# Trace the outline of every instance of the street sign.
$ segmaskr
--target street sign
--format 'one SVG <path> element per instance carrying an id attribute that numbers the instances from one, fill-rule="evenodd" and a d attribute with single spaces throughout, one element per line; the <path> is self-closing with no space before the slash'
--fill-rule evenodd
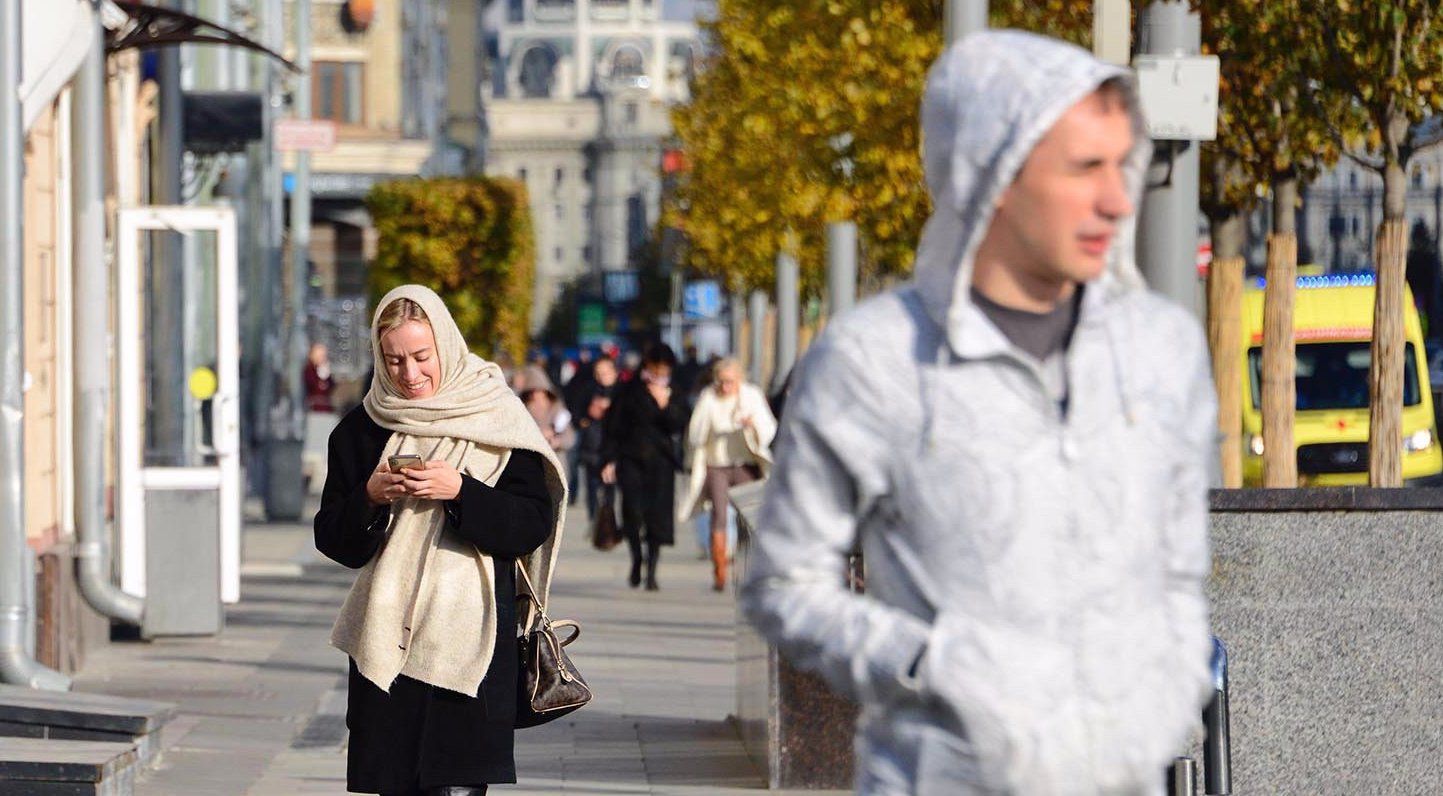
<path id="1" fill-rule="evenodd" d="M 633 270 L 604 271 L 603 278 L 603 292 L 605 300 L 608 304 L 623 304 L 635 301 L 639 296 L 640 288 L 638 271 Z"/>
<path id="2" fill-rule="evenodd" d="M 282 152 L 291 151 L 326 152 L 333 150 L 336 143 L 337 128 L 335 122 L 328 120 L 281 119 L 276 121 L 273 128 L 275 149 Z"/>
<path id="3" fill-rule="evenodd" d="M 687 319 L 713 319 L 720 316 L 722 307 L 722 296 L 720 285 L 715 280 L 705 280 L 688 283 L 683 290 L 683 313 Z"/>
<path id="4" fill-rule="evenodd" d="M 598 345 L 610 339 L 606 323 L 606 311 L 604 305 L 592 302 L 580 303 L 577 309 L 577 323 L 578 343 L 582 345 Z"/>
<path id="5" fill-rule="evenodd" d="M 1216 139 L 1220 80 L 1220 62 L 1218 56 L 1176 56 L 1138 55 L 1134 62 L 1138 79 L 1139 97 L 1150 135 L 1153 139 L 1210 141 Z"/>

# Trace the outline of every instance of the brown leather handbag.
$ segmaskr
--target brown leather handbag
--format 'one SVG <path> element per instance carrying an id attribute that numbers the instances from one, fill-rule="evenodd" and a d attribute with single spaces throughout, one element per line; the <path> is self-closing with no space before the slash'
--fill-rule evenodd
<path id="1" fill-rule="evenodd" d="M 579 638 L 581 631 L 579 624 L 571 620 L 550 621 L 545 606 L 538 598 L 524 566 L 518 561 L 517 570 L 528 592 L 523 596 L 535 602 L 537 611 L 531 627 L 525 629 L 518 641 L 519 658 L 517 708 L 514 724 L 515 728 L 529 728 L 555 720 L 587 704 L 592 698 L 591 690 L 563 649 Z M 572 632 L 564 641 L 557 636 L 556 629 L 570 628 Z"/>

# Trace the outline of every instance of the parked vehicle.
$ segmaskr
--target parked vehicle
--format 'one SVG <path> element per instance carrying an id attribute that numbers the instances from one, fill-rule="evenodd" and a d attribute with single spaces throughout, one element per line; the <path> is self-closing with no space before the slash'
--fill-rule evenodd
<path id="1" fill-rule="evenodd" d="M 1375 287 L 1372 273 L 1299 276 L 1295 295 L 1294 324 L 1296 351 L 1296 411 L 1294 433 L 1300 486 L 1366 485 L 1367 481 L 1369 422 L 1369 374 Z M 1419 315 L 1410 290 L 1405 297 L 1405 365 L 1402 421 L 1402 474 L 1409 484 L 1443 480 L 1443 451 L 1438 442 L 1428 367 Z M 1242 317 L 1244 329 L 1242 416 L 1244 486 L 1261 486 L 1263 445 L 1261 407 L 1263 292 L 1261 280 L 1244 292 Z"/>

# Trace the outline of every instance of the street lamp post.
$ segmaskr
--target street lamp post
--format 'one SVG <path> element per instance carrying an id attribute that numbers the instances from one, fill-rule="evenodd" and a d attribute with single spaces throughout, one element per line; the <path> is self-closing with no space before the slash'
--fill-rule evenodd
<path id="1" fill-rule="evenodd" d="M 296 152 L 295 183 L 291 201 L 291 314 L 290 343 L 287 348 L 285 381 L 291 402 L 293 434 L 300 439 L 304 432 L 304 390 L 302 374 L 307 350 L 307 315 L 306 300 L 309 277 L 309 249 L 311 222 L 311 173 L 310 152 L 304 148 Z M 311 116 L 311 0 L 296 0 L 295 9 L 296 61 L 299 71 L 294 101 L 295 115 L 298 120 L 309 120 Z"/>
<path id="2" fill-rule="evenodd" d="M 944 10 L 944 33 L 946 42 L 950 44 L 973 32 L 985 29 L 988 25 L 988 0 L 947 0 Z"/>
<path id="3" fill-rule="evenodd" d="M 1155 290 L 1199 314 L 1200 300 L 1196 264 L 1199 218 L 1200 157 L 1198 141 L 1157 141 L 1147 180 L 1148 187 L 1139 212 L 1137 257 L 1147 283 Z M 1144 9 L 1139 25 L 1139 46 L 1142 53 L 1172 56 L 1197 55 L 1201 49 L 1201 18 L 1182 0 L 1155 0 Z"/>
<path id="4" fill-rule="evenodd" d="M 1117 65 L 1126 66 L 1130 60 L 1130 0 L 1094 0 L 1094 17 L 1093 21 L 1094 43 L 1094 52 L 1100 60 Z"/>

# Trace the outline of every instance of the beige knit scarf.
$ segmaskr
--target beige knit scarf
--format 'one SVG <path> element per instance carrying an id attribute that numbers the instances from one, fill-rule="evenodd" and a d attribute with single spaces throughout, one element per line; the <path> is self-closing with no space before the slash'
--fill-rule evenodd
<path id="1" fill-rule="evenodd" d="M 562 530 L 567 489 L 562 468 L 533 419 L 507 385 L 500 367 L 469 353 L 460 332 L 441 299 L 425 286 L 407 285 L 392 290 L 378 303 L 371 338 L 376 373 L 363 405 L 373 421 L 393 432 L 380 459 L 399 452 L 420 454 L 424 460 L 440 459 L 491 487 L 495 485 L 515 449 L 535 451 L 547 461 L 546 482 L 553 505 L 554 531 L 540 548 L 522 560 L 543 603 L 548 592 Z M 492 659 L 497 632 L 516 633 L 516 628 L 497 628 L 494 559 L 445 530 L 446 516 L 443 501 L 405 498 L 392 503 L 386 539 L 377 554 L 359 572 L 332 631 L 331 644 L 350 655 L 365 678 L 387 692 L 398 674 L 463 694 L 475 695 Z M 441 367 L 440 384 L 432 397 L 406 400 L 389 377 L 381 351 L 377 322 L 387 306 L 401 297 L 416 302 L 425 311 L 433 331 Z M 534 605 L 522 619 L 530 623 Z"/>

